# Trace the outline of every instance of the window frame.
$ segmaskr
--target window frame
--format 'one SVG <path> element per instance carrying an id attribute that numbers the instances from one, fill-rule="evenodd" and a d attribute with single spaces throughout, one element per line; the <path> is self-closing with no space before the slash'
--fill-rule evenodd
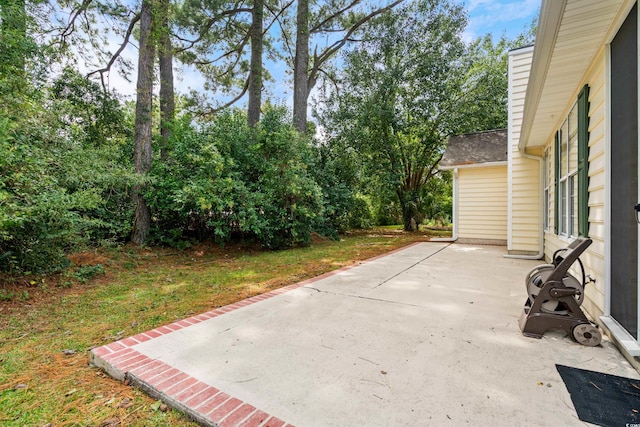
<path id="1" fill-rule="evenodd" d="M 580 236 L 588 237 L 589 226 L 588 219 L 589 210 L 588 203 L 588 144 L 589 134 L 588 130 L 589 120 L 588 114 L 589 104 L 588 100 L 589 86 L 585 85 L 580 92 L 576 101 L 572 106 L 569 113 L 558 130 L 556 131 L 554 149 L 554 187 L 555 191 L 554 200 L 554 233 L 565 238 L 574 238 Z M 550 182 L 546 180 L 545 187 Z M 576 153 L 574 157 L 571 153 Z"/>
<path id="2" fill-rule="evenodd" d="M 560 148 L 558 152 L 559 171 L 560 171 L 558 192 L 559 190 L 559 209 L 558 214 L 560 218 L 559 225 L 558 234 L 565 237 L 574 238 L 578 236 L 578 229 L 577 225 L 578 209 L 576 209 L 578 194 L 577 188 L 578 164 L 577 158 L 578 146 L 578 137 L 577 114 L 578 103 L 576 101 L 571 108 L 569 113 L 558 131 Z"/>
<path id="3" fill-rule="evenodd" d="M 544 163 L 543 172 L 544 186 L 543 190 L 544 206 L 543 210 L 544 210 L 543 226 L 545 231 L 550 231 L 552 222 L 552 213 L 551 209 L 552 205 L 551 196 L 551 190 L 553 185 L 552 176 L 552 150 L 550 146 L 545 147 L 543 159 Z"/>

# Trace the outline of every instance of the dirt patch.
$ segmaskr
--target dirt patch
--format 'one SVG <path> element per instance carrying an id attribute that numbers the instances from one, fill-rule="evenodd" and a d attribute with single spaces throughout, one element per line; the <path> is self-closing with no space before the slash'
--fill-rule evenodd
<path id="1" fill-rule="evenodd" d="M 330 240 L 329 238 L 325 236 L 321 236 L 321 235 L 315 232 L 313 232 L 311 238 L 311 244 L 316 244 Z"/>
<path id="2" fill-rule="evenodd" d="M 83 252 L 79 253 L 68 255 L 68 258 L 74 266 L 94 266 L 100 264 L 106 264 L 109 260 L 108 258 L 95 252 Z"/>

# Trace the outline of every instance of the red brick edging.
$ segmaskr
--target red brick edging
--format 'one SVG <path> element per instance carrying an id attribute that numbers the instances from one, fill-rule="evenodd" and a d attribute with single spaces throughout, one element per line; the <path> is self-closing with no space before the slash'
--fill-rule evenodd
<path id="1" fill-rule="evenodd" d="M 244 307 L 276 296 L 315 282 L 419 244 L 417 242 L 381 255 L 281 288 L 163 326 L 90 350 L 90 364 L 106 371 L 109 375 L 121 381 L 127 380 L 130 384 L 142 389 L 154 398 L 160 399 L 171 407 L 184 413 L 201 425 L 229 427 L 293 427 L 293 426 L 213 387 L 163 362 L 151 358 L 133 349 L 136 345 Z"/>

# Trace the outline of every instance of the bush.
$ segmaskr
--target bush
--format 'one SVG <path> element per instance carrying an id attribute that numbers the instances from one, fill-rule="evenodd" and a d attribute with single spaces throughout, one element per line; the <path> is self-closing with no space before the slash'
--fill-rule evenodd
<path id="1" fill-rule="evenodd" d="M 318 144 L 315 148 L 315 157 L 314 178 L 321 188 L 323 197 L 323 213 L 318 230 L 322 234 L 337 238 L 337 234 L 352 229 L 369 228 L 373 222 L 370 204 L 367 198 L 358 193 L 360 182 L 358 171 L 360 170 L 359 159 L 355 152 L 347 150 L 337 150 L 329 144 Z"/>
<path id="2" fill-rule="evenodd" d="M 46 272 L 64 269 L 68 264 L 65 253 L 107 239 L 121 239 L 127 232 L 130 219 L 127 189 L 131 181 L 130 162 L 125 150 L 127 133 L 124 124 L 124 113 L 112 95 L 102 93 L 100 88 L 80 76 L 66 73 L 64 84 L 75 83 L 71 91 L 45 89 L 22 96 L 19 107 L 20 115 L 1 114 L 0 123 L 0 255 L 0 270 L 13 273 L 29 271 Z M 85 104 L 75 104 L 65 97 L 65 93 L 85 100 Z M 107 126 L 95 127 L 101 121 L 111 123 Z M 86 95 L 98 93 L 94 99 Z"/>
<path id="3" fill-rule="evenodd" d="M 254 230 L 259 242 L 269 248 L 281 248 L 299 244 L 308 245 L 318 220 L 322 215 L 322 192 L 309 172 L 312 153 L 307 138 L 299 134 L 287 120 L 288 112 L 283 108 L 269 108 L 265 113 L 260 126 L 256 129 L 251 150 L 254 154 L 252 165 L 253 170 L 258 172 L 255 180 L 246 184 L 258 197 L 256 210 L 261 213 L 261 226 Z"/>
<path id="4" fill-rule="evenodd" d="M 152 184 L 145 196 L 153 213 L 154 225 L 153 235 L 158 242 L 174 244 L 188 238 L 205 239 L 210 238 L 223 243 L 235 236 L 255 239 L 264 246 L 273 249 L 308 243 L 322 210 L 321 191 L 308 172 L 311 159 L 309 144 L 305 137 L 298 134 L 287 120 L 288 112 L 282 108 L 268 107 L 259 126 L 254 129 L 248 127 L 244 113 L 239 111 L 231 111 L 216 117 L 214 121 L 195 128 L 186 117 L 176 123 L 174 139 L 166 162 L 156 162 L 152 171 Z"/>
<path id="5" fill-rule="evenodd" d="M 104 275 L 106 271 L 102 265 L 103 264 L 98 264 L 94 265 L 80 266 L 73 275 L 82 283 L 85 283 L 92 279 L 98 275 Z"/>
<path id="6" fill-rule="evenodd" d="M 353 203 L 348 215 L 348 225 L 350 229 L 365 229 L 373 227 L 373 215 L 367 198 L 361 195 L 355 195 L 353 198 Z"/>

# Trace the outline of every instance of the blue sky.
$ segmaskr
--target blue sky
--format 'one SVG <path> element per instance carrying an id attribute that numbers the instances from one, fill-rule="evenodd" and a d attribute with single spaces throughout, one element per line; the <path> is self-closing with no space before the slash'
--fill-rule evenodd
<path id="1" fill-rule="evenodd" d="M 469 14 L 469 22 L 468 27 L 465 33 L 465 37 L 468 41 L 487 33 L 491 33 L 497 38 L 504 34 L 509 38 L 513 38 L 522 32 L 524 28 L 529 26 L 533 19 L 538 17 L 541 0 L 463 0 Z"/>
<path id="2" fill-rule="evenodd" d="M 467 9 L 469 17 L 468 27 L 464 34 L 465 41 L 469 42 L 476 38 L 490 32 L 496 40 L 503 34 L 510 38 L 517 36 L 538 16 L 541 0 L 457 0 L 462 2 Z M 290 105 L 292 88 L 288 78 L 282 75 L 284 71 L 284 64 L 280 64 L 271 71 L 276 82 L 268 83 L 265 93 L 265 97 L 270 97 L 273 101 Z M 189 88 L 198 89 L 202 87 L 203 80 L 195 71 L 183 68 L 175 73 L 177 78 L 176 85 L 179 92 L 186 93 Z M 132 82 L 127 82 L 114 72 L 112 71 L 110 85 L 126 96 L 132 96 L 135 92 L 135 72 L 132 76 Z M 137 50 L 130 47 L 125 50 L 124 55 L 130 58 L 135 67 L 137 60 Z"/>

